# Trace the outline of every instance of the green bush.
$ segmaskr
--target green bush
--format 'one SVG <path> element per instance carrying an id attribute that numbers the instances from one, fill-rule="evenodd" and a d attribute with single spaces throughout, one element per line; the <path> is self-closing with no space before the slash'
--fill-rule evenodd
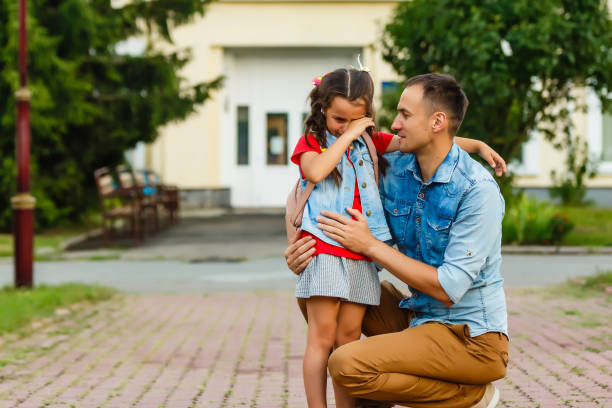
<path id="1" fill-rule="evenodd" d="M 541 244 L 545 245 L 558 244 L 569 231 L 573 228 L 574 224 L 566 215 L 559 213 L 556 207 L 545 201 L 541 201 L 527 197 L 523 192 L 508 206 L 502 225 L 502 239 L 504 244 Z"/>

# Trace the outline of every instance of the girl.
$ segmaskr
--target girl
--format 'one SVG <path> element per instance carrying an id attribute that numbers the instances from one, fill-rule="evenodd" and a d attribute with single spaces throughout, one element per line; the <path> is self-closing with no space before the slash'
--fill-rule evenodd
<path id="1" fill-rule="evenodd" d="M 315 255 L 306 268 L 299 276 L 296 288 L 296 297 L 305 299 L 308 328 L 307 344 L 303 362 L 303 374 L 308 406 L 312 408 L 326 407 L 326 370 L 328 357 L 332 349 L 360 338 L 362 322 L 367 305 L 379 305 L 380 285 L 377 271 L 370 259 L 346 249 L 318 229 L 315 217 L 324 209 L 346 214 L 345 207 L 354 208 L 366 215 L 371 232 L 379 241 L 391 240 L 376 183 L 372 159 L 361 135 L 366 131 L 371 135 L 378 154 L 379 171 L 383 175 L 386 162 L 380 154 L 400 149 L 398 136 L 374 131 L 373 94 L 374 88 L 372 79 L 366 69 L 338 69 L 315 80 L 315 85 L 309 96 L 311 111 L 305 122 L 305 134 L 298 143 L 290 160 L 300 166 L 303 189 L 308 181 L 317 183 L 304 209 L 302 221 L 302 236 L 310 235 L 316 240 Z M 456 138 L 457 143 L 468 152 L 479 154 L 495 167 L 498 162 L 503 167 L 503 160 L 484 143 L 468 139 Z M 337 408 L 354 407 L 354 401 L 345 391 L 333 384 Z"/>

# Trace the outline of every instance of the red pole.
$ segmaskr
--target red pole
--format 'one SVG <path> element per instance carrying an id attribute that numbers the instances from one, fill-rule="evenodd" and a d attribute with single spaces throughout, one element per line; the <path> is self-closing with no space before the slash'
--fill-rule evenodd
<path id="1" fill-rule="evenodd" d="M 33 240 L 35 199 L 30 194 L 30 93 L 27 87 L 27 48 L 26 25 L 26 0 L 19 0 L 19 89 L 16 93 L 17 105 L 16 146 L 17 172 L 17 195 L 11 199 L 12 207 L 14 211 L 14 250 L 15 272 L 15 287 L 33 287 Z"/>

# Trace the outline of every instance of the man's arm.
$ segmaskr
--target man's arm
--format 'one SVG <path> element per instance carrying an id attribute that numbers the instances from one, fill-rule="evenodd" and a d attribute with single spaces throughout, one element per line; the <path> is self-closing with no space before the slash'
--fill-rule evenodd
<path id="1" fill-rule="evenodd" d="M 504 202 L 497 184 L 492 180 L 484 180 L 474 185 L 466 194 L 462 201 L 450 231 L 449 243 L 445 250 L 443 263 L 438 269 L 438 280 L 453 303 L 457 303 L 469 289 L 478 276 L 495 246 L 499 249 L 501 245 L 501 226 L 504 209 Z"/>
<path id="2" fill-rule="evenodd" d="M 448 306 L 452 306 L 450 299 L 438 281 L 438 272 L 436 268 L 411 258 L 392 247 L 376 239 L 364 253 L 403 282 L 416 289 L 433 297 Z"/>
<path id="3" fill-rule="evenodd" d="M 436 268 L 409 257 L 373 237 L 368 228 L 366 219 L 358 210 L 346 209 L 356 220 L 350 219 L 328 211 L 322 211 L 322 217 L 316 217 L 320 227 L 326 234 L 354 252 L 362 253 L 371 258 L 401 280 L 409 285 L 449 306 L 460 301 L 478 275 L 494 245 L 500 245 L 503 202 L 497 186 L 492 180 L 479 182 L 467 193 L 461 204 L 455 220 L 451 226 L 449 243 L 445 251 L 443 264 Z"/>
<path id="4" fill-rule="evenodd" d="M 375 238 L 369 231 L 366 218 L 357 210 L 347 208 L 347 212 L 357 219 L 354 220 L 329 211 L 322 211 L 322 216 L 317 217 L 319 227 L 327 235 L 352 251 L 366 255 L 404 282 L 414 288 L 435 298 L 448 306 L 452 305 L 448 296 L 438 281 L 436 268 L 411 258 Z"/>

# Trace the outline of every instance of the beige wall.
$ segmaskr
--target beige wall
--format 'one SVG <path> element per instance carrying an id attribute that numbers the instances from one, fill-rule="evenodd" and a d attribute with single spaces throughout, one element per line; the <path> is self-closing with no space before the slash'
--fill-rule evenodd
<path id="1" fill-rule="evenodd" d="M 539 172 L 535 175 L 520 176 L 516 178 L 516 185 L 519 187 L 540 187 L 544 188 L 552 186 L 554 182 L 550 174 L 554 169 L 558 174 L 562 174 L 565 170 L 566 152 L 555 148 L 552 143 L 541 138 L 539 144 Z M 587 139 L 587 133 L 589 124 L 589 120 L 592 120 L 588 113 L 581 110 L 575 109 L 571 115 L 575 127 L 574 130 L 576 136 L 581 143 Z M 612 188 L 612 174 L 604 168 L 600 168 L 600 172 L 594 179 L 585 179 L 585 183 L 588 187 L 601 188 Z M 577 89 L 574 94 L 577 99 L 576 105 L 581 105 L 586 103 L 586 97 L 587 93 L 585 89 Z"/>
<path id="2" fill-rule="evenodd" d="M 376 84 L 396 78 L 390 66 L 383 61 L 380 54 L 380 37 L 384 23 L 397 3 L 392 1 L 327 1 L 323 2 L 295 1 L 221 1 L 210 5 L 204 17 L 173 31 L 173 38 L 180 48 L 190 47 L 194 58 L 181 74 L 193 83 L 209 80 L 223 74 L 224 49 L 230 47 L 363 47 L 366 64 L 371 68 Z M 231 135 L 220 135 L 220 114 L 223 108 L 223 90 L 217 94 L 186 121 L 169 125 L 163 129 L 159 138 L 147 151 L 148 165 L 161 173 L 165 181 L 187 188 L 221 187 L 219 138 Z M 540 161 L 538 174 L 517 176 L 517 185 L 523 187 L 547 187 L 551 185 L 551 169 L 563 170 L 565 154 L 555 149 L 548 141 L 540 140 L 538 155 Z M 584 138 L 588 119 L 586 113 L 574 112 L 577 134 Z M 612 187 L 612 174 L 605 174 L 587 182 L 590 187 Z"/>
<path id="3" fill-rule="evenodd" d="M 211 3 L 204 17 L 174 31 L 173 36 L 175 43 L 182 48 L 187 47 L 192 49 L 193 58 L 182 74 L 192 83 L 209 80 L 223 74 L 223 50 L 227 47 L 363 47 L 365 51 L 364 60 L 372 70 L 376 83 L 395 78 L 390 67 L 383 62 L 376 47 L 383 24 L 397 2 L 343 2 L 259 2 L 232 2 Z M 219 118 L 223 100 L 221 91 L 184 122 L 169 125 L 162 130 L 160 138 L 150 147 L 147 157 L 152 161 L 147 164 L 160 172 L 165 181 L 175 183 L 184 188 L 220 187 L 220 169 L 219 138 L 228 136 L 219 134 Z"/>

